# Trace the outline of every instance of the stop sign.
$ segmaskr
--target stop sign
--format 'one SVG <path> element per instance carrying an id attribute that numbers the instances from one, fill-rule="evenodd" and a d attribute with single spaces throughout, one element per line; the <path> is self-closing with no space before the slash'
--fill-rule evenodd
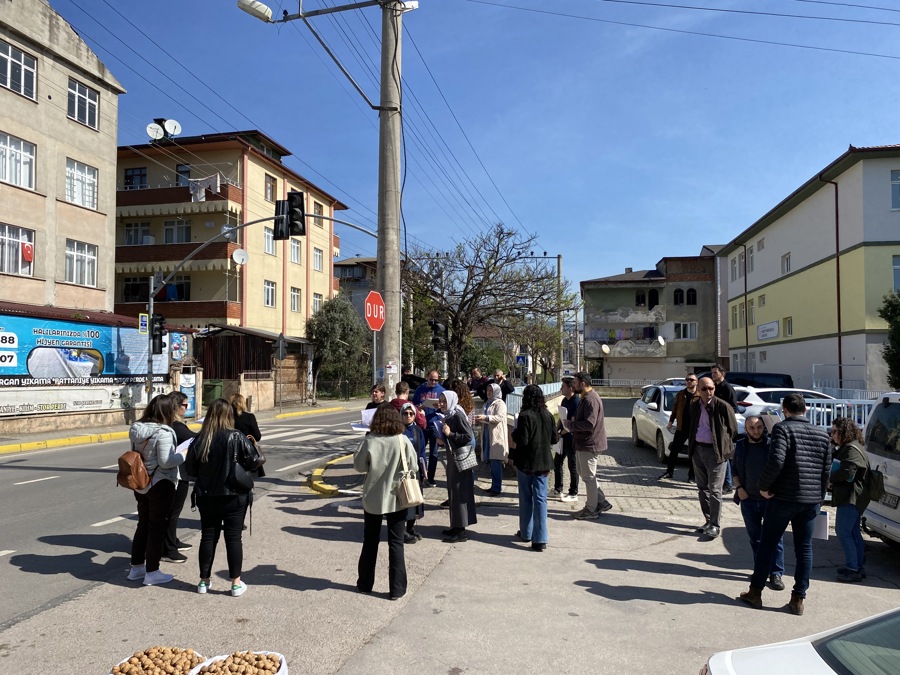
<path id="1" fill-rule="evenodd" d="M 380 331 L 385 323 L 385 305 L 382 296 L 377 291 L 371 291 L 367 296 L 365 302 L 365 316 L 368 326 L 374 331 Z"/>

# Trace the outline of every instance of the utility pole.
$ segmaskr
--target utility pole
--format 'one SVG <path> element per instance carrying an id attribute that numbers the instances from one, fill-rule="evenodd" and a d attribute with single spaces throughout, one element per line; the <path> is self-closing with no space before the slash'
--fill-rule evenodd
<path id="1" fill-rule="evenodd" d="M 557 261 L 558 302 L 560 307 L 557 317 L 557 322 L 560 332 L 559 359 L 558 366 L 558 376 L 557 380 L 561 382 L 563 375 L 564 349 L 565 334 L 563 321 L 562 302 L 562 254 L 557 254 Z"/>

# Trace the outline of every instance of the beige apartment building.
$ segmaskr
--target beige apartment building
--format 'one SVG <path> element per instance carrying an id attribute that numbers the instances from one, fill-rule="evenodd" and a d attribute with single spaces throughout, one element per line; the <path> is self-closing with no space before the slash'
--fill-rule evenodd
<path id="1" fill-rule="evenodd" d="M 211 324 L 258 331 L 263 336 L 283 334 L 291 338 L 304 338 L 306 321 L 337 289 L 332 260 L 340 252 L 332 221 L 317 216 L 334 217 L 334 212 L 348 207 L 281 163 L 290 152 L 265 134 L 252 130 L 181 137 L 168 135 L 145 144 L 118 148 L 116 228 L 116 313 L 135 316 L 146 309 L 150 278 L 156 271 L 168 276 L 190 254 L 211 241 L 179 270 L 165 289 L 155 295 L 155 310 L 169 322 L 202 330 Z M 222 237 L 223 229 L 275 215 L 276 200 L 285 199 L 289 191 L 304 192 L 307 217 L 306 236 L 275 241 L 273 221 L 252 225 L 232 233 L 229 239 Z"/>
<path id="2" fill-rule="evenodd" d="M 40 307 L 51 306 L 78 310 L 111 311 L 114 303 L 115 185 L 118 103 L 123 87 L 64 19 L 43 0 L 0 3 L 0 219 L 0 300 Z"/>

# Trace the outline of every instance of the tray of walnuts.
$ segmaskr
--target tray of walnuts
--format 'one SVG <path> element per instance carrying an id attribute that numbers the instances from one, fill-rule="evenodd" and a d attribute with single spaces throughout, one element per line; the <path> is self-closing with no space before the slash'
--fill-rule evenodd
<path id="1" fill-rule="evenodd" d="M 191 649 L 183 649 L 176 647 L 155 646 L 144 650 L 136 652 L 112 668 L 110 672 L 111 675 L 154 675 L 161 672 L 171 675 L 188 675 L 196 666 L 204 661 L 204 657 Z"/>
<path id="2" fill-rule="evenodd" d="M 212 657 L 204 661 L 190 671 L 190 675 L 230 675 L 235 672 L 244 675 L 288 675 L 288 667 L 284 656 L 276 652 L 262 651 L 248 651 L 242 652 L 236 651 L 231 654 Z"/>

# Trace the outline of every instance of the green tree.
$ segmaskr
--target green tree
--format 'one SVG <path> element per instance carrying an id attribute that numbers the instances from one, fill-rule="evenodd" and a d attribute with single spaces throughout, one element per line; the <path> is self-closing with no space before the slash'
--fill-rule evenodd
<path id="1" fill-rule="evenodd" d="M 884 296 L 882 305 L 878 311 L 879 316 L 888 323 L 888 340 L 883 348 L 882 353 L 888 368 L 888 382 L 892 389 L 896 390 L 900 389 L 900 298 L 896 291 L 892 291 Z"/>
<path id="2" fill-rule="evenodd" d="M 462 354 L 460 365 L 462 372 L 468 375 L 474 367 L 479 367 L 483 375 L 490 377 L 498 367 L 506 371 L 503 351 L 498 347 L 490 344 L 482 345 L 470 340 L 465 345 Z"/>
<path id="3" fill-rule="evenodd" d="M 313 400 L 317 400 L 317 384 L 320 372 L 329 379 L 336 379 L 339 385 L 356 377 L 364 376 L 367 363 L 358 357 L 365 352 L 369 335 L 354 307 L 345 296 L 340 295 L 325 301 L 320 310 L 307 321 L 307 338 L 313 343 L 315 351 L 312 361 L 313 390 Z"/>
<path id="4" fill-rule="evenodd" d="M 428 321 L 431 317 L 433 304 L 430 297 L 419 292 L 411 290 L 404 292 L 402 328 L 402 364 L 414 368 L 418 367 L 425 371 L 434 367 L 440 368 L 442 360 L 440 354 L 436 354 L 431 343 L 432 333 Z"/>
<path id="5" fill-rule="evenodd" d="M 552 323 L 546 316 L 531 316 L 523 319 L 518 322 L 513 334 L 522 351 L 531 355 L 534 362 L 541 366 L 543 382 L 546 383 L 552 372 L 558 365 L 560 345 L 562 334 L 554 319 Z"/>

